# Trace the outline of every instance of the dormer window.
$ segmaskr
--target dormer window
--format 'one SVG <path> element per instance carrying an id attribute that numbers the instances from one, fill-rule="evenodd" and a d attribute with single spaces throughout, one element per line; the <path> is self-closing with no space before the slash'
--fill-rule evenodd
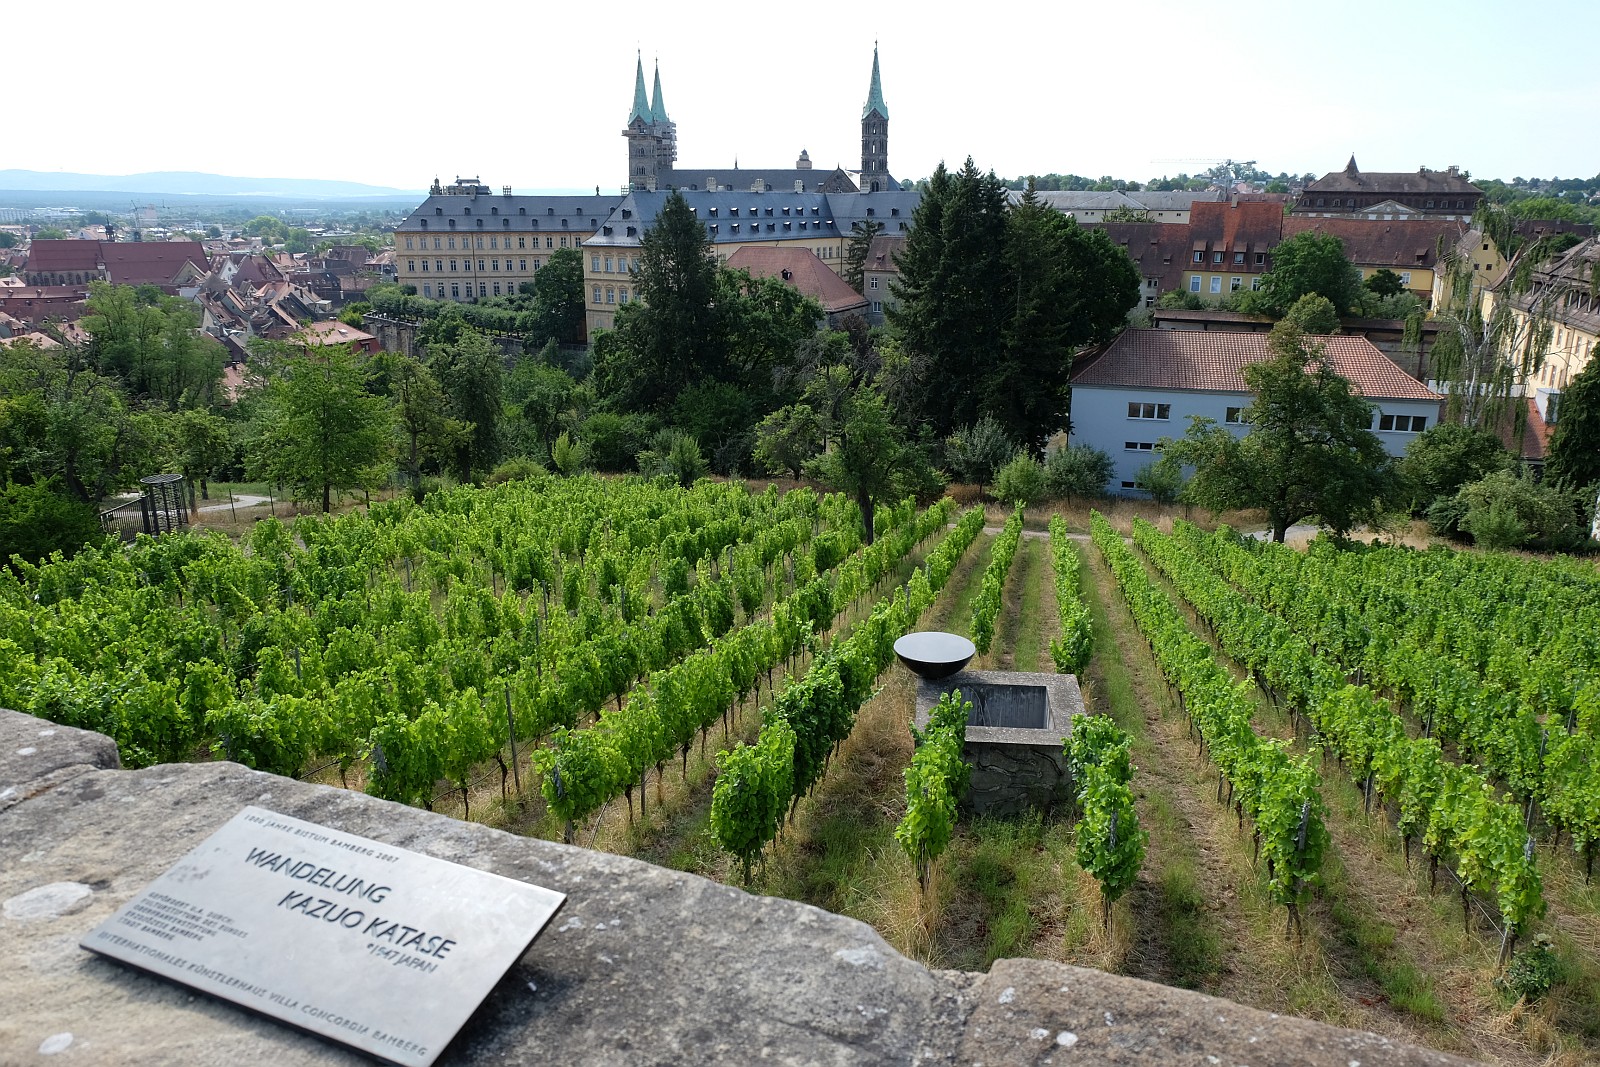
<path id="1" fill-rule="evenodd" d="M 443 216 L 443 211 L 442 207 L 436 207 L 435 212 L 436 210 L 436 216 Z"/>
<path id="2" fill-rule="evenodd" d="M 729 213 L 730 217 L 738 217 L 739 213 L 739 208 L 736 206 L 731 206 L 729 209 Z"/>
<path id="3" fill-rule="evenodd" d="M 449 219 L 448 224 L 449 228 L 454 229 L 456 226 L 456 219 Z"/>
<path id="4" fill-rule="evenodd" d="M 868 207 L 866 213 L 868 217 L 875 216 L 875 208 L 871 207 Z"/>

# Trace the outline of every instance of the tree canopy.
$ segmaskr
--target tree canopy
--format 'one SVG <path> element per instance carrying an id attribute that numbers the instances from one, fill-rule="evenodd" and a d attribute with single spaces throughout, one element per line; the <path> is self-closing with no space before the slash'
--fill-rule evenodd
<path id="1" fill-rule="evenodd" d="M 1348 261 L 1342 242 L 1335 235 L 1304 231 L 1278 244 L 1272 251 L 1273 267 L 1261 280 L 1265 303 L 1276 314 L 1283 315 L 1302 297 L 1309 293 L 1316 293 L 1328 299 L 1338 314 L 1345 314 L 1358 304 L 1361 290 L 1360 272 Z"/>
<path id="2" fill-rule="evenodd" d="M 254 476 L 293 488 L 305 500 L 319 495 L 323 512 L 330 511 L 332 491 L 367 487 L 383 481 L 394 452 L 394 421 L 388 403 L 366 391 L 365 371 L 347 346 L 329 346 L 314 353 L 288 355 L 275 376 L 267 383 L 263 406 L 257 416 L 257 434 L 247 467 Z"/>
<path id="3" fill-rule="evenodd" d="M 1090 231 L 1036 199 L 1031 189 L 1015 207 L 1007 207 L 1005 187 L 992 173 L 980 175 L 970 158 L 958 173 L 938 167 L 915 214 L 915 224 L 898 259 L 901 277 L 894 290 L 900 306 L 888 315 L 908 354 L 918 360 L 925 388 L 919 390 L 917 418 L 943 437 L 987 414 L 998 420 L 1008 434 L 1038 452 L 1048 435 L 1067 426 L 1071 356 L 1078 347 L 1113 337 L 1138 299 L 1139 276 L 1129 257 L 1100 230 Z"/>
<path id="4" fill-rule="evenodd" d="M 1215 512 L 1235 508 L 1258 508 L 1266 511 L 1274 541 L 1282 541 L 1290 525 L 1316 516 L 1339 536 L 1380 514 L 1393 499 L 1398 485 L 1393 462 L 1370 427 L 1373 410 L 1327 362 L 1320 345 L 1308 345 L 1301 331 L 1292 324 L 1280 323 L 1271 333 L 1271 359 L 1245 367 L 1244 376 L 1254 399 L 1242 414 L 1251 429 L 1242 439 L 1210 419 L 1196 419 L 1185 437 L 1166 446 L 1169 457 L 1196 468 L 1184 491 L 1185 499 Z"/>
<path id="5" fill-rule="evenodd" d="M 1600 481 L 1600 345 L 1595 345 L 1582 371 L 1568 382 L 1561 394 L 1546 472 L 1548 476 L 1575 486 L 1587 486 Z"/>

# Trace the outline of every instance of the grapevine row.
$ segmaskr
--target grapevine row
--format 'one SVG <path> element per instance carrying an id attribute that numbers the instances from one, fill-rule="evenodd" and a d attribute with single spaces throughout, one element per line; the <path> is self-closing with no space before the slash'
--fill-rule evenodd
<path id="1" fill-rule="evenodd" d="M 919 890 L 926 893 L 931 864 L 946 850 L 956 822 L 958 803 L 966 791 L 971 767 L 962 759 L 971 701 L 963 700 L 959 690 L 945 693 L 930 713 L 927 731 L 919 733 L 912 725 L 914 747 L 912 758 L 904 773 L 906 788 L 906 812 L 895 830 L 895 837 L 916 867 Z"/>
<path id="2" fill-rule="evenodd" d="M 1006 578 L 1020 541 L 1023 524 L 1022 508 L 1018 507 L 1008 519 L 994 543 L 991 556 L 974 603 L 971 625 L 972 639 L 978 652 L 985 655 L 989 652 L 1002 599 Z"/>
<path id="3" fill-rule="evenodd" d="M 1248 814 L 1253 823 L 1258 854 L 1266 856 L 1269 892 L 1274 902 L 1287 906 L 1290 922 L 1299 927 L 1299 907 L 1320 879 L 1321 860 L 1329 839 L 1323 819 L 1326 809 L 1319 792 L 1320 778 L 1312 757 L 1294 758 L 1283 741 L 1256 736 L 1251 725 L 1253 701 L 1217 661 L 1209 645 L 1189 631 L 1173 602 L 1152 584 L 1141 563 L 1106 520 L 1097 511 L 1091 515 L 1091 537 L 1110 568 L 1139 629 L 1166 679 L 1178 692 L 1182 706 L 1219 769 L 1218 800 L 1225 780 L 1241 825 Z"/>
<path id="4" fill-rule="evenodd" d="M 628 795 L 654 765 L 659 777 L 663 765 L 677 750 L 687 771 L 687 755 L 697 735 L 703 740 L 705 731 L 752 690 L 760 673 L 768 673 L 800 651 L 812 633 L 823 631 L 843 608 L 887 574 L 915 545 L 946 523 L 951 504 L 943 500 L 918 516 L 907 503 L 899 511 L 904 523 L 839 567 L 832 580 L 819 576 L 774 605 L 770 616 L 742 627 L 723 640 L 652 676 L 648 685 L 635 689 L 617 711 L 605 710 L 591 729 L 556 729 L 550 746 L 535 755 L 544 776 L 540 788 L 552 812 L 567 823 L 569 840 L 573 825 L 618 795 Z"/>
<path id="5" fill-rule="evenodd" d="M 769 708 L 755 746 L 740 745 L 722 757 L 714 790 L 711 817 L 712 830 L 720 845 L 740 858 L 747 869 L 777 834 L 785 810 L 791 810 L 820 777 L 827 754 L 850 734 L 858 708 L 869 697 L 876 678 L 893 659 L 893 642 L 917 622 L 984 525 L 982 508 L 971 508 L 930 554 L 925 567 L 914 573 L 901 594 L 893 593 L 876 604 L 867 618 L 816 658 L 804 677 L 788 686 Z"/>
<path id="6" fill-rule="evenodd" d="M 1068 537 L 1065 521 L 1058 515 L 1053 515 L 1050 521 L 1049 530 L 1053 561 L 1053 576 L 1059 612 L 1061 636 L 1052 642 L 1050 651 L 1058 673 L 1080 674 L 1087 668 L 1093 647 L 1091 614 L 1079 595 L 1080 558 Z"/>
<path id="7" fill-rule="evenodd" d="M 1075 831 L 1077 863 L 1101 885 L 1102 927 L 1110 931 L 1113 905 L 1136 880 L 1150 835 L 1139 827 L 1130 784 L 1134 770 L 1128 737 L 1110 718 L 1079 713 L 1072 717 L 1070 736 L 1065 740 L 1064 751 L 1080 817 Z"/>
<path id="8" fill-rule="evenodd" d="M 1223 650 L 1264 682 L 1268 693 L 1304 713 L 1322 739 L 1366 789 L 1395 804 L 1405 843 L 1420 835 L 1433 873 L 1441 859 L 1453 855 L 1465 912 L 1471 890 L 1494 891 L 1505 928 L 1504 954 L 1508 954 L 1519 934 L 1545 910 L 1541 883 L 1518 807 L 1501 798 L 1478 770 L 1445 761 L 1436 739 L 1410 737 L 1385 700 L 1365 686 L 1348 683 L 1339 667 L 1320 655 L 1284 621 L 1252 604 L 1207 567 L 1189 547 L 1206 536 L 1191 525 L 1179 522 L 1171 539 L 1141 520 L 1134 521 L 1135 542 L 1211 626 Z"/>

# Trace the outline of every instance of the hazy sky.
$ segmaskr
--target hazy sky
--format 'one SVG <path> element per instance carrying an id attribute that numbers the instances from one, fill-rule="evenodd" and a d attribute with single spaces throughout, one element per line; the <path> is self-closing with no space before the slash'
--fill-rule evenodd
<path id="1" fill-rule="evenodd" d="M 648 81 L 658 57 L 668 111 L 679 129 L 680 167 L 789 166 L 804 147 L 818 168 L 859 165 L 859 128 L 875 38 L 879 41 L 893 175 L 913 179 L 969 156 L 1004 176 L 1055 171 L 1140 179 L 1203 169 L 1220 159 L 1255 160 L 1274 173 L 1339 170 L 1353 151 L 1366 171 L 1459 165 L 1477 177 L 1588 176 L 1600 171 L 1600 67 L 1588 54 L 1600 28 L 1600 0 L 1552 0 L 1533 10 L 1501 2 L 1377 0 L 1249 5 L 1149 0 L 1131 4 L 957 5 L 946 2 L 810 5 L 771 3 L 440 3 L 279 0 L 267 6 L 92 0 L 87 5 L 13 4 L 6 11 L 7 134 L 0 167 L 119 174 L 155 170 L 340 179 L 411 189 L 460 173 L 519 190 L 617 188 L 627 176 L 623 127 L 631 102 L 636 49 L 643 51 Z"/>

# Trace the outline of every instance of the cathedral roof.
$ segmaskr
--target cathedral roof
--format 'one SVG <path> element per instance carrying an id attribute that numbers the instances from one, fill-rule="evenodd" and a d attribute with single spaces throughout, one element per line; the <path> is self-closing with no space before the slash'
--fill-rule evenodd
<path id="1" fill-rule="evenodd" d="M 665 123 L 669 121 L 665 107 L 659 71 L 659 64 L 655 70 L 652 103 L 650 111 L 650 120 L 657 123 Z"/>
<path id="2" fill-rule="evenodd" d="M 864 119 L 875 110 L 885 121 L 890 117 L 882 93 L 879 68 L 878 51 L 875 43 L 872 71 L 868 97 L 866 104 L 863 109 L 862 118 Z"/>
<path id="3" fill-rule="evenodd" d="M 629 125 L 638 120 L 648 123 L 653 121 L 652 109 L 647 97 L 645 82 L 642 69 L 642 55 L 638 60 L 636 68 L 636 81 L 633 104 L 627 123 Z"/>

